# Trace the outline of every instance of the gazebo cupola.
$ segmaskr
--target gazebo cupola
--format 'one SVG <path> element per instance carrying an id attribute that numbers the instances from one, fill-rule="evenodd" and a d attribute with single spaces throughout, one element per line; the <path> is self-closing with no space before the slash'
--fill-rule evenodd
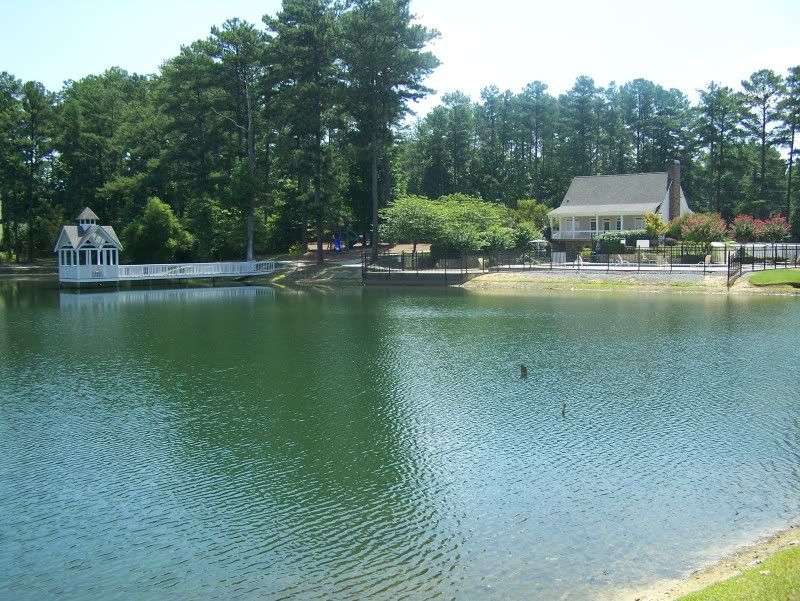
<path id="1" fill-rule="evenodd" d="M 80 213 L 77 218 L 79 233 L 81 236 L 93 225 L 97 225 L 99 218 L 90 208 L 86 207 Z"/>

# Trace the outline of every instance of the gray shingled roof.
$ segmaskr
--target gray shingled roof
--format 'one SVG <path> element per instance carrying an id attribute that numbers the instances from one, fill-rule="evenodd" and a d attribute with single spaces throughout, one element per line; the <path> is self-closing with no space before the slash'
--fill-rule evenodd
<path id="1" fill-rule="evenodd" d="M 89 208 L 85 207 L 78 216 L 76 220 L 93 220 L 98 221 L 99 217 Z"/>
<path id="2" fill-rule="evenodd" d="M 113 227 L 111 226 L 104 226 L 94 225 L 89 227 L 86 231 L 83 236 L 79 236 L 78 226 L 72 225 L 66 225 L 62 227 L 62 232 L 66 237 L 73 249 L 77 249 L 90 237 L 101 230 L 122 250 L 122 245 Z M 59 234 L 60 241 L 62 234 Z M 58 246 L 53 250 L 58 250 Z"/>
<path id="3" fill-rule="evenodd" d="M 603 176 L 580 176 L 573 179 L 560 207 L 550 212 L 550 216 L 581 215 L 589 215 L 597 213 L 611 214 L 624 213 L 641 213 L 655 210 L 665 200 L 667 193 L 668 176 L 667 172 Z"/>
<path id="4" fill-rule="evenodd" d="M 56 242 L 56 246 L 63 235 L 66 235 L 67 239 L 74 250 L 75 247 L 76 249 L 81 237 L 78 234 L 78 227 L 73 225 L 66 225 L 62 227 L 62 232 L 59 236 L 58 240 Z M 57 245 L 55 250 L 57 250 Z"/>

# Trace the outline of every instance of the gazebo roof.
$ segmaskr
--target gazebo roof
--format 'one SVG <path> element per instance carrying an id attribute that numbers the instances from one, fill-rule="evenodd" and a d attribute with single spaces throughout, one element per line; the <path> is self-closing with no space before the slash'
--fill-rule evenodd
<path id="1" fill-rule="evenodd" d="M 85 207 L 78 216 L 76 220 L 91 220 L 98 221 L 99 217 L 89 208 Z"/>
<path id="2" fill-rule="evenodd" d="M 78 249 L 84 245 L 87 241 L 99 235 L 107 240 L 121 250 L 123 247 L 113 227 L 96 225 L 91 226 L 81 235 L 77 226 L 73 225 L 64 225 L 55 246 L 54 251 L 64 248 Z"/>

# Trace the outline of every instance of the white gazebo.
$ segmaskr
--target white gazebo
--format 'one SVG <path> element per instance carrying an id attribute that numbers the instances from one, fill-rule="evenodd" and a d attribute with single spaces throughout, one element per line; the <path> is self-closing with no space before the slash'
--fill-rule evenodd
<path id="1" fill-rule="evenodd" d="M 105 275 L 119 265 L 119 253 L 123 248 L 112 226 L 98 225 L 99 218 L 92 210 L 87 207 L 77 217 L 77 225 L 64 225 L 56 242 L 54 250 L 58 258 L 59 274 L 70 279 L 91 279 L 93 271 L 102 271 Z"/>
<path id="2" fill-rule="evenodd" d="M 53 250 L 57 254 L 59 280 L 60 284 L 113 283 L 126 281 L 174 280 L 233 278 L 238 279 L 270 274 L 278 268 L 275 261 L 268 260 L 235 262 L 147 264 L 119 265 L 119 253 L 123 247 L 112 226 L 98 225 L 98 217 L 91 209 L 85 208 L 77 218 L 77 225 L 63 225 Z"/>

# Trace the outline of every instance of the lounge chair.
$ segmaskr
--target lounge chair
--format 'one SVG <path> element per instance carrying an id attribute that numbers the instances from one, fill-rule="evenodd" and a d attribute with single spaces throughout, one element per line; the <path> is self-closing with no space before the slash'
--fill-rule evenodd
<path id="1" fill-rule="evenodd" d="M 622 259 L 621 255 L 618 254 L 616 259 L 617 260 L 613 263 L 618 266 L 628 266 L 631 264 L 627 261 Z"/>

